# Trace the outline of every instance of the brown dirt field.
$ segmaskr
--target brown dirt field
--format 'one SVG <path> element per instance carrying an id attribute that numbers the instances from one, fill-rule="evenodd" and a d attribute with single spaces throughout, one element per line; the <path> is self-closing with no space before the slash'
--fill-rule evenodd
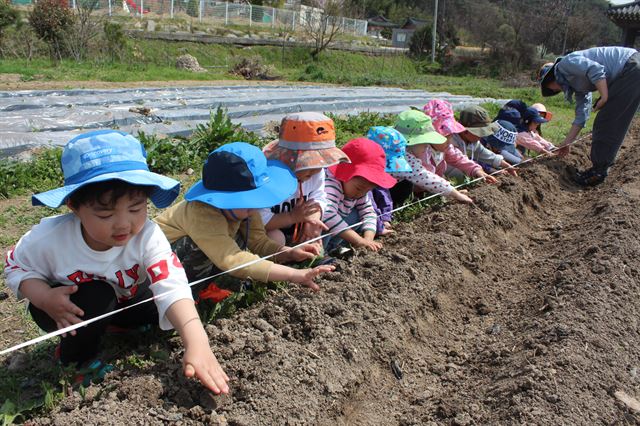
<path id="1" fill-rule="evenodd" d="M 213 397 L 197 383 L 180 377 L 180 347 L 175 337 L 168 342 L 173 351 L 168 362 L 113 372 L 101 386 L 92 386 L 84 401 L 75 393 L 47 417 L 34 420 L 34 424 L 78 425 L 99 424 L 339 425 L 622 424 L 639 424 L 640 416 L 613 395 L 620 390 L 632 398 L 640 398 L 640 325 L 640 242 L 636 233 L 640 226 L 640 182 L 637 165 L 640 160 L 640 123 L 636 123 L 608 180 L 596 189 L 580 190 L 570 182 L 567 164 L 585 167 L 588 144 L 579 145 L 567 159 L 548 159 L 523 167 L 520 178 L 502 177 L 498 185 L 473 188 L 477 208 L 450 203 L 401 226 L 379 254 L 362 252 L 321 283 L 323 290 L 315 295 L 296 287 L 207 327 L 214 350 L 232 380 L 230 396 Z M 393 372 L 391 365 L 398 365 L 401 375 Z"/>

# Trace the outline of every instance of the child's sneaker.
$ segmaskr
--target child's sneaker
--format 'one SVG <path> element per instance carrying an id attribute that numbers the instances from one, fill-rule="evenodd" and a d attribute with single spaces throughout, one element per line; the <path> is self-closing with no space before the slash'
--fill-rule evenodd
<path id="1" fill-rule="evenodd" d="M 574 180 L 578 185 L 583 186 L 595 186 L 603 183 L 607 175 L 597 172 L 592 168 L 581 172 L 576 172 Z"/>
<path id="2" fill-rule="evenodd" d="M 102 382 L 107 373 L 113 371 L 114 367 L 109 364 L 105 364 L 99 360 L 94 360 L 85 367 L 78 370 L 78 374 L 74 378 L 74 385 L 80 385 L 87 387 L 92 384 L 97 384 Z"/>

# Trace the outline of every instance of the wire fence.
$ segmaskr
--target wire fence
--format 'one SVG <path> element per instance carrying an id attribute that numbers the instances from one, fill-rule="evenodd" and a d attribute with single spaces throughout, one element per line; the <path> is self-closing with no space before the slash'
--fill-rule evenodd
<path id="1" fill-rule="evenodd" d="M 207 0 L 89 0 L 96 9 L 105 12 L 110 16 L 117 15 L 126 15 L 142 17 L 146 15 L 173 18 L 179 15 L 185 15 L 197 19 L 201 22 L 206 21 L 226 26 L 237 25 L 261 28 L 270 28 L 294 32 L 310 25 L 318 25 L 325 18 L 330 21 L 330 25 L 338 27 L 341 32 L 358 36 L 363 36 L 367 34 L 367 21 L 343 17 L 326 16 L 321 9 L 301 6 L 300 10 L 282 9 L 249 4 L 240 4 Z M 38 2 L 35 0 L 9 0 L 15 5 L 28 5 Z M 78 8 L 85 0 L 68 0 L 70 8 Z"/>

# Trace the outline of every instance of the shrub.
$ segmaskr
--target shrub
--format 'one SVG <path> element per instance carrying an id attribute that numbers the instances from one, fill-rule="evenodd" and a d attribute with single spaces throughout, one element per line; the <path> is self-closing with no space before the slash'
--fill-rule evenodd
<path id="1" fill-rule="evenodd" d="M 112 62 L 117 59 L 122 60 L 127 48 L 127 38 L 124 33 L 121 24 L 109 21 L 105 21 L 103 25 L 103 34 L 105 42 L 104 47 L 108 56 L 109 56 Z"/>
<path id="2" fill-rule="evenodd" d="M 209 120 L 206 124 L 198 124 L 190 139 L 190 143 L 194 154 L 197 160 L 204 160 L 209 153 L 222 145 L 227 143 L 240 141 L 250 143 L 259 146 L 263 146 L 266 142 L 256 134 L 245 130 L 238 124 L 232 122 L 224 108 L 218 107 L 215 112 L 211 111 Z"/>
<path id="3" fill-rule="evenodd" d="M 63 178 L 60 165 L 60 160 L 62 151 L 59 147 L 54 149 L 45 149 L 34 154 L 33 158 L 29 161 L 20 161 L 5 159 L 0 161 L 0 195 L 7 197 L 28 192 L 38 192 L 45 191 L 60 186 L 63 182 Z"/>
<path id="4" fill-rule="evenodd" d="M 249 58 L 243 58 L 232 67 L 230 73 L 234 75 L 241 76 L 248 80 L 252 80 L 256 79 L 263 80 L 271 80 L 276 78 L 274 74 L 275 68 L 271 65 L 266 65 L 262 63 L 262 57 L 257 55 Z"/>
<path id="5" fill-rule="evenodd" d="M 431 51 L 432 43 L 432 27 L 429 25 L 425 25 L 414 32 L 409 41 L 409 51 L 410 55 L 416 58 L 422 58 L 426 53 Z"/>
<path id="6" fill-rule="evenodd" d="M 18 21 L 19 15 L 18 11 L 11 6 L 8 0 L 0 0 L 0 42 L 2 41 L 4 30 L 8 27 L 15 24 Z"/>
<path id="7" fill-rule="evenodd" d="M 199 0 L 189 0 L 187 6 L 186 12 L 189 16 L 194 17 L 198 17 L 199 15 L 199 10 L 200 4 Z"/>
<path id="8" fill-rule="evenodd" d="M 65 36 L 74 24 L 74 17 L 72 12 L 69 8 L 66 0 L 40 0 L 35 5 L 29 16 L 29 23 L 33 28 L 37 36 L 48 44 L 52 59 L 59 60 L 63 58 Z"/>
<path id="9" fill-rule="evenodd" d="M 156 135 L 148 135 L 140 130 L 137 137 L 143 145 L 147 153 L 147 162 L 151 171 L 161 174 L 165 174 L 180 173 L 186 171 L 191 165 L 193 154 L 189 148 L 188 141 L 182 140 L 178 140 L 167 137 L 159 137 Z"/>

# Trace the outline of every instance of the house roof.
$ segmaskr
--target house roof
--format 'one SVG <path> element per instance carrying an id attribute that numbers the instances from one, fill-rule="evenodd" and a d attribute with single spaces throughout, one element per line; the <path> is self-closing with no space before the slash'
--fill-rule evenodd
<path id="1" fill-rule="evenodd" d="M 369 26 L 385 27 L 392 28 L 396 28 L 400 25 L 394 23 L 385 17 L 381 15 L 380 15 L 367 19 Z"/>
<path id="2" fill-rule="evenodd" d="M 402 26 L 402 28 L 407 27 L 405 26 L 412 25 L 417 27 L 421 27 L 428 24 L 430 22 L 429 21 L 411 17 L 408 17 Z"/>
<path id="3" fill-rule="evenodd" d="M 635 1 L 630 3 L 614 6 L 610 6 L 607 11 L 607 15 L 611 20 L 617 24 L 629 24 L 634 23 L 640 24 L 640 1 Z"/>

